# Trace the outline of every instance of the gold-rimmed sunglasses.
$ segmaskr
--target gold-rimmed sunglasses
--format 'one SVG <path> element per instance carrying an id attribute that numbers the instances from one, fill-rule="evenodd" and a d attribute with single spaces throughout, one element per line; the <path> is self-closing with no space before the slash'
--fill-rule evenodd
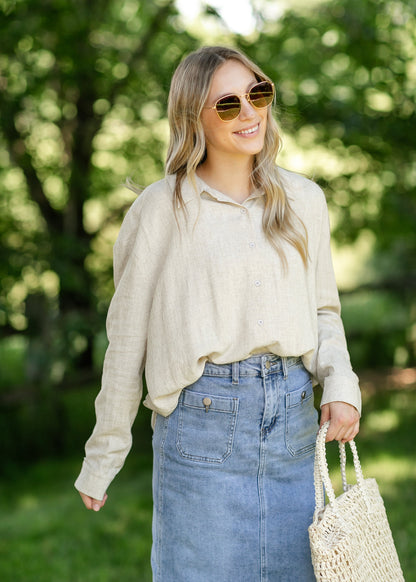
<path id="1" fill-rule="evenodd" d="M 205 107 L 208 109 L 215 109 L 218 116 L 222 121 L 227 122 L 236 119 L 239 115 L 242 107 L 241 100 L 242 98 L 246 98 L 251 105 L 259 110 L 267 107 L 272 103 L 274 96 L 274 85 L 268 81 L 262 81 L 253 86 L 247 93 L 241 95 L 231 94 L 222 97 L 217 100 L 214 105 L 210 107 Z"/>

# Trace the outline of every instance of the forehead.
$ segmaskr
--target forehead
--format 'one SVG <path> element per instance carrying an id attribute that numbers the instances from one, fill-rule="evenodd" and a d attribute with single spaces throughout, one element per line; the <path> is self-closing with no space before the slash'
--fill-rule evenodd
<path id="1" fill-rule="evenodd" d="M 216 97 L 230 93 L 235 93 L 240 94 L 245 92 L 256 80 L 254 73 L 248 68 L 240 62 L 236 60 L 228 60 L 219 67 L 213 75 L 209 97 Z"/>

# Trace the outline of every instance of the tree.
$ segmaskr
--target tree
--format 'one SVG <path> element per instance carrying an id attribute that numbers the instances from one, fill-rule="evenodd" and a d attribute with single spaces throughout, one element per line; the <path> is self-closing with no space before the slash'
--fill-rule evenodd
<path id="1" fill-rule="evenodd" d="M 118 224 L 131 195 L 121 192 L 120 185 L 129 173 L 141 184 L 161 176 L 166 133 L 164 107 L 171 74 L 182 55 L 195 47 L 196 41 L 180 28 L 173 0 L 149 2 L 134 0 L 46 0 L 40 4 L 21 0 L 2 3 L 0 29 L 2 52 L 0 59 L 0 137 L 4 150 L 0 157 L 0 181 L 3 191 L 0 210 L 1 246 L 1 287 L 0 322 L 2 335 L 21 333 L 28 339 L 28 378 L 36 385 L 59 381 L 73 369 L 91 369 L 95 336 L 111 293 L 111 226 Z"/>
<path id="2" fill-rule="evenodd" d="M 40 4 L 24 0 L 0 1 L 0 31 L 2 47 L 0 58 L 0 341 L 10 335 L 24 339 L 26 351 L 26 378 L 38 400 L 47 400 L 71 373 L 91 370 L 97 330 L 101 330 L 111 292 L 111 247 L 126 207 L 133 201 L 133 194 L 121 186 L 127 175 L 143 186 L 162 176 L 167 134 L 165 107 L 171 74 L 184 53 L 201 43 L 183 29 L 172 0 L 96 0 L 46 0 Z M 324 185 L 332 213 L 335 238 L 342 244 L 352 242 L 366 235 L 373 244 L 373 259 L 367 266 L 366 286 L 381 290 L 370 318 L 367 301 L 353 305 L 360 325 L 346 328 L 351 337 L 357 336 L 362 365 L 394 362 L 394 351 L 398 345 L 409 364 L 415 363 L 415 219 L 416 157 L 412 130 L 415 120 L 416 67 L 415 15 L 404 0 L 334 0 L 295 10 L 295 2 L 286 13 L 272 20 L 262 19 L 262 10 L 258 10 L 258 32 L 251 38 L 228 36 L 222 42 L 238 44 L 276 80 L 284 132 L 289 143 L 286 165 L 293 167 L 288 157 L 299 151 L 307 161 L 309 174 Z M 275 5 L 271 0 L 253 0 L 253 6 Z M 372 329 L 362 342 L 363 321 Z M 208 6 L 207 18 L 218 20 L 218 14 Z"/>
<path id="3" fill-rule="evenodd" d="M 402 314 L 397 320 L 400 335 L 395 337 L 407 354 L 403 360 L 411 364 L 416 362 L 415 324 L 416 252 L 416 154 L 413 128 L 416 123 L 416 16 L 409 3 L 399 0 L 393 2 L 385 0 L 336 0 L 316 4 L 299 12 L 289 10 L 277 22 L 263 21 L 259 13 L 259 33 L 256 39 L 239 39 L 240 46 L 258 62 L 263 63 L 267 72 L 276 80 L 284 129 L 296 147 L 309 157 L 308 169 L 311 175 L 324 185 L 332 213 L 334 238 L 341 244 L 352 243 L 365 233 L 373 243 L 373 259 L 367 266 L 367 276 L 364 282 L 368 288 L 382 291 L 395 298 L 393 303 L 383 302 L 387 312 L 379 314 L 379 325 L 372 328 L 372 342 L 367 341 L 368 359 L 359 363 L 394 363 L 394 346 L 384 350 L 374 349 L 374 344 L 389 343 L 391 308 Z"/>

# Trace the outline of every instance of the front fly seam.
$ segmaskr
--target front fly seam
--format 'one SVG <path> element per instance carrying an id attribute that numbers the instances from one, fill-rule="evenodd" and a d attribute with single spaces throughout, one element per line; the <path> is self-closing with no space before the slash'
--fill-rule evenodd
<path id="1" fill-rule="evenodd" d="M 232 362 L 232 383 L 233 385 L 237 385 L 239 384 L 240 368 L 238 360 L 237 362 Z"/>
<path id="2" fill-rule="evenodd" d="M 287 380 L 288 374 L 288 364 L 287 357 L 282 357 L 282 369 L 284 380 Z"/>

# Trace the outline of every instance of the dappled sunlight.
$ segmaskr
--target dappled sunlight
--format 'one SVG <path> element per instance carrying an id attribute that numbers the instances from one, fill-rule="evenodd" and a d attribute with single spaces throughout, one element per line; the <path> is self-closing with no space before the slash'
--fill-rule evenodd
<path id="1" fill-rule="evenodd" d="M 366 429 L 372 431 L 373 435 L 382 432 L 388 432 L 397 428 L 399 424 L 400 420 L 400 416 L 398 411 L 394 410 L 381 410 L 379 411 L 373 411 L 367 414 L 365 418 L 365 423 Z"/>
<path id="2" fill-rule="evenodd" d="M 416 467 L 412 459 L 405 455 L 401 456 L 385 454 L 371 460 L 367 460 L 363 465 L 363 469 L 366 477 L 375 477 L 379 482 L 380 486 L 386 493 L 395 490 L 388 487 L 394 487 L 395 484 L 399 485 L 403 480 L 416 480 Z M 397 494 L 397 490 L 394 492 Z"/>
<path id="3" fill-rule="evenodd" d="M 394 101 L 390 94 L 372 89 L 367 89 L 365 93 L 367 103 L 368 107 L 376 112 L 390 113 L 394 108 Z"/>
<path id="4" fill-rule="evenodd" d="M 82 2 L 76 12 L 69 0 L 53 3 L 0 2 L 0 84 L 2 111 L 0 122 L 0 371 L 1 430 L 4 474 L 0 480 L 0 581 L 52 579 L 62 582 L 108 580 L 151 580 L 149 558 L 151 543 L 151 454 L 150 411 L 142 408 L 134 426 L 135 448 L 102 513 L 86 512 L 72 484 L 81 461 L 83 445 L 94 423 L 93 401 L 97 393 L 106 346 L 105 317 L 114 288 L 112 276 L 113 247 L 126 212 L 139 194 L 124 186 L 129 177 L 139 191 L 163 176 L 169 133 L 166 106 L 171 75 L 182 57 L 202 44 L 223 44 L 241 47 L 276 84 L 276 115 L 285 143 L 277 164 L 317 181 L 324 191 L 329 207 L 335 275 L 341 292 L 342 312 L 351 358 L 362 388 L 363 412 L 357 444 L 365 478 L 376 478 L 385 501 L 407 582 L 416 582 L 416 529 L 410 515 L 415 503 L 416 479 L 415 447 L 416 333 L 415 273 L 416 231 L 416 152 L 414 144 L 416 105 L 416 21 L 413 3 L 402 0 L 308 0 L 215 0 L 208 9 L 200 0 L 154 0 L 110 0 L 104 11 L 95 2 Z M 338 493 L 341 489 L 337 443 L 329 443 L 330 470 Z M 348 452 L 348 481 L 354 482 L 351 456 Z"/>
<path id="5" fill-rule="evenodd" d="M 12 311 L 10 316 L 16 329 L 21 330 L 25 330 L 28 325 L 28 319 L 25 313 L 25 301 L 30 294 L 34 294 L 41 293 L 50 299 L 54 299 L 58 297 L 60 286 L 59 278 L 56 273 L 50 270 L 42 271 L 34 265 L 26 265 L 22 270 L 22 278 L 13 284 L 7 294 L 7 300 L 11 307 Z"/>
<path id="6" fill-rule="evenodd" d="M 45 293 L 48 297 L 52 299 L 57 297 L 59 293 L 60 289 L 60 283 L 58 275 L 54 271 L 50 270 L 46 270 L 40 275 L 39 279 L 40 283 L 40 287 Z"/>
<path id="7" fill-rule="evenodd" d="M 108 215 L 105 205 L 101 200 L 97 199 L 92 199 L 85 202 L 84 207 L 84 226 L 87 232 L 92 233 L 97 232 L 100 228 Z"/>
<path id="8" fill-rule="evenodd" d="M 127 171 L 128 166 L 127 162 L 123 156 L 114 152 L 106 151 L 99 151 L 93 153 L 92 158 L 92 164 L 97 168 L 101 170 L 112 170 L 116 167 L 120 174 L 125 175 Z"/>
<path id="9" fill-rule="evenodd" d="M 404 454 L 401 458 L 396 455 L 379 454 L 376 458 L 363 460 L 361 456 L 360 439 L 359 435 L 356 440 L 358 452 L 363 472 L 364 478 L 373 478 L 377 480 L 381 495 L 388 495 L 394 498 L 399 495 L 400 487 L 403 482 L 416 482 L 416 468 L 410 457 Z M 330 469 L 331 480 L 335 490 L 339 495 L 342 491 L 342 481 L 339 467 L 331 466 Z M 352 462 L 352 457 L 347 449 L 347 482 L 350 484 L 356 484 L 356 477 Z"/>
<path id="10" fill-rule="evenodd" d="M 64 208 L 68 201 L 68 192 L 67 185 L 61 177 L 57 175 L 48 175 L 45 179 L 43 183 L 44 189 L 47 196 L 50 201 L 52 206 L 56 209 L 60 209 Z"/>
<path id="11" fill-rule="evenodd" d="M 17 506 L 19 510 L 31 510 L 35 509 L 39 507 L 40 501 L 38 497 L 30 494 L 25 494 L 20 497 L 17 502 Z"/>
<path id="12" fill-rule="evenodd" d="M 332 252 L 336 279 L 338 286 L 341 291 L 349 290 L 372 280 L 374 274 L 368 269 L 367 264 L 373 253 L 376 240 L 374 233 L 368 230 L 363 230 L 355 242 L 350 245 L 340 245 L 332 244 Z"/>

